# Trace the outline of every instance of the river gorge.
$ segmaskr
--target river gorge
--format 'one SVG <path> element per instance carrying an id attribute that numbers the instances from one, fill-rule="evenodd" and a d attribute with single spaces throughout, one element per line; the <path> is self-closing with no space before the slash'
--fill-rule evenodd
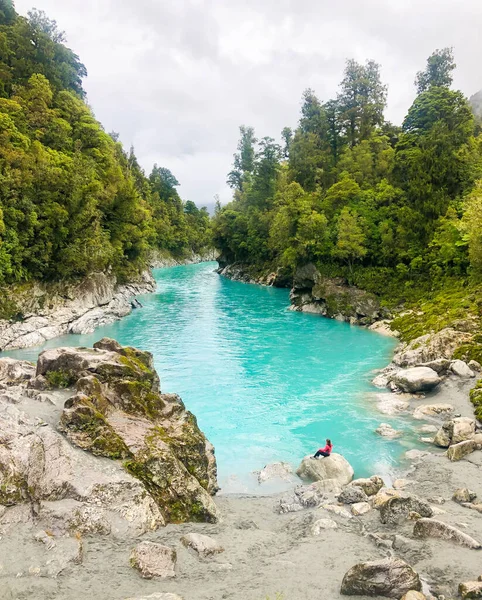
<path id="1" fill-rule="evenodd" d="M 308 314 L 289 311 L 289 290 L 230 281 L 215 273 L 216 262 L 206 263 L 153 270 L 157 285 L 156 292 L 138 297 L 143 306 L 121 320 L 99 328 L 89 335 L 66 335 L 50 340 L 43 346 L 8 352 L 3 355 L 35 361 L 40 349 L 62 346 L 90 346 L 104 336 L 152 352 L 164 391 L 179 393 L 216 449 L 220 484 L 223 492 L 259 492 L 273 491 L 268 484 L 261 489 L 252 473 L 268 463 L 283 460 L 296 466 L 304 455 L 314 451 L 330 436 L 337 451 L 344 455 L 354 467 L 357 477 L 377 473 L 389 475 L 402 453 L 413 446 L 415 438 L 410 427 L 402 419 L 383 416 L 374 410 L 374 399 L 391 392 L 376 390 L 370 383 L 374 369 L 383 368 L 390 360 L 397 341 L 362 328 Z M 380 423 L 387 420 L 397 429 L 406 429 L 402 440 L 387 440 L 373 433 Z"/>

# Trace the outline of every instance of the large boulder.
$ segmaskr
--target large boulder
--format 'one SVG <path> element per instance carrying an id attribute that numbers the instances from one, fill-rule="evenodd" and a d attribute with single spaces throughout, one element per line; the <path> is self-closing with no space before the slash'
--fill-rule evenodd
<path id="1" fill-rule="evenodd" d="M 322 458 L 316 459 L 309 455 L 304 458 L 295 473 L 301 478 L 310 481 L 318 481 L 330 479 L 339 482 L 341 486 L 350 483 L 353 478 L 354 470 L 348 461 L 341 455 L 333 452 L 330 456 Z"/>
<path id="2" fill-rule="evenodd" d="M 417 338 L 405 344 L 401 344 L 393 358 L 393 362 L 400 367 L 410 367 L 442 358 L 451 360 L 455 351 L 460 345 L 470 342 L 473 338 L 472 334 L 455 330 L 451 328 L 445 328 L 438 332 L 424 335 Z"/>
<path id="3" fill-rule="evenodd" d="M 430 517 L 434 514 L 431 506 L 424 500 L 410 494 L 405 494 L 399 491 L 399 495 L 390 498 L 380 506 L 380 519 L 382 523 L 387 524 L 395 525 L 407 519 L 411 513 L 416 513 L 424 517 Z"/>
<path id="4" fill-rule="evenodd" d="M 165 578 L 171 578 L 176 576 L 175 569 L 177 557 L 175 550 L 164 545 L 148 541 L 142 541 L 131 551 L 130 562 L 131 566 L 139 571 L 142 577 L 150 579 L 154 577 Z"/>
<path id="5" fill-rule="evenodd" d="M 425 518 L 421 518 L 415 522 L 413 533 L 415 537 L 422 538 L 437 538 L 453 542 L 456 544 L 473 549 L 482 549 L 482 544 L 470 536 L 458 529 L 446 523 L 435 519 Z"/>
<path id="6" fill-rule="evenodd" d="M 396 372 L 392 377 L 391 380 L 401 391 L 411 393 L 429 391 L 435 388 L 441 381 L 441 379 L 437 372 L 428 367 L 415 367 Z"/>
<path id="7" fill-rule="evenodd" d="M 462 378 L 471 378 L 475 377 L 474 371 L 469 367 L 467 363 L 461 360 L 453 360 L 450 367 L 452 372 L 456 375 Z"/>
<path id="8" fill-rule="evenodd" d="M 350 485 L 361 487 L 367 496 L 374 496 L 384 487 L 384 483 L 382 478 L 376 475 L 369 478 L 360 478 L 352 481 Z"/>
<path id="9" fill-rule="evenodd" d="M 391 598 L 400 598 L 405 594 L 411 590 L 420 591 L 422 586 L 419 576 L 407 563 L 400 559 L 394 558 L 387 558 L 387 559 L 372 561 L 358 564 L 351 568 L 344 576 L 341 587 L 341 593 L 345 595 L 370 596 L 381 596 Z"/>
<path id="10" fill-rule="evenodd" d="M 457 417 L 444 422 L 434 438 L 434 444 L 441 447 L 449 447 L 450 445 L 469 440 L 473 440 L 475 435 L 475 421 L 473 418 L 465 417 Z"/>

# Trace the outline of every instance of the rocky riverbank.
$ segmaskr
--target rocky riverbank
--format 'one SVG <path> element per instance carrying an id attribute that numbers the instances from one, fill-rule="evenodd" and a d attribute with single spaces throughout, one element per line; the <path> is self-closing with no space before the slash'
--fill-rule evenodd
<path id="1" fill-rule="evenodd" d="M 137 280 L 127 284 L 118 284 L 115 276 L 107 273 L 94 273 L 84 280 L 75 284 L 65 283 L 50 284 L 32 283 L 9 291 L 11 302 L 14 306 L 11 318 L 0 320 L 0 351 L 22 348 L 39 345 L 45 341 L 67 333 L 85 334 L 94 331 L 97 327 L 110 323 L 127 315 L 135 308 L 140 307 L 140 303 L 136 300 L 136 296 L 155 291 L 155 282 L 150 272 L 145 271 Z"/>
<path id="2" fill-rule="evenodd" d="M 0 319 L 0 351 L 25 348 L 40 345 L 47 340 L 69 333 L 84 334 L 93 332 L 97 327 L 111 323 L 129 314 L 133 309 L 142 307 L 136 296 L 155 291 L 156 285 L 150 271 L 146 270 L 134 281 L 124 284 L 118 284 L 115 276 L 108 273 L 93 273 L 80 282 L 74 283 L 41 283 L 35 282 L 7 289 L 8 301 L 6 308 L 10 318 Z M 201 254 L 191 254 L 185 257 L 174 257 L 169 254 L 158 252 L 152 254 L 150 258 L 150 268 L 157 268 L 199 263 L 214 260 L 216 252 L 212 250 Z"/>

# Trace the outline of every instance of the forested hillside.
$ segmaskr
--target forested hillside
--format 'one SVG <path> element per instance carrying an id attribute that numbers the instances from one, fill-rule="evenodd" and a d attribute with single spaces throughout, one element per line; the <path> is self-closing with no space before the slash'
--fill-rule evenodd
<path id="1" fill-rule="evenodd" d="M 271 138 L 257 139 L 251 127 L 241 127 L 241 137 L 228 183 L 234 190 L 233 202 L 217 212 L 214 228 L 215 243 L 227 263 L 239 261 L 255 269 L 282 267 L 291 272 L 299 265 L 314 261 L 324 275 L 344 275 L 352 283 L 397 301 L 436 289 L 476 284 L 482 276 L 482 137 L 468 101 L 461 92 L 450 89 L 455 65 L 451 48 L 430 55 L 425 69 L 417 74 L 415 82 L 417 95 L 400 128 L 384 119 L 387 90 L 381 79 L 379 65 L 371 60 L 363 64 L 348 60 L 337 98 L 322 103 L 310 88 L 303 93 L 300 121 L 296 130 L 283 129 L 281 145 Z"/>
<path id="2" fill-rule="evenodd" d="M 85 100 L 82 80 L 88 73 L 77 55 L 64 45 L 64 35 L 44 13 L 34 10 L 25 19 L 17 14 L 10 0 L 0 0 L 0 285 L 33 280 L 62 280 L 82 277 L 93 271 L 112 269 L 122 281 L 133 276 L 145 265 L 150 249 L 157 248 L 178 255 L 201 250 L 210 242 L 209 217 L 206 210 L 199 210 L 193 202 L 183 202 L 175 188 L 180 185 L 169 170 L 155 166 L 148 178 L 142 171 L 132 150 L 127 154 L 114 134 L 108 135 L 96 120 Z"/>

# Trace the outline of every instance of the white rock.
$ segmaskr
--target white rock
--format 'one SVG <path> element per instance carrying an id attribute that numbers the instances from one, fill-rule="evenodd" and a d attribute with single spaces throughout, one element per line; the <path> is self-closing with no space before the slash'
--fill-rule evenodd
<path id="1" fill-rule="evenodd" d="M 438 430 L 438 428 L 434 425 L 425 424 L 418 428 L 418 431 L 422 433 L 436 433 Z"/>
<path id="2" fill-rule="evenodd" d="M 436 371 L 428 367 L 415 367 L 395 373 L 392 377 L 392 380 L 402 391 L 411 393 L 423 391 L 429 391 L 435 388 L 440 383 L 441 379 Z"/>
<path id="3" fill-rule="evenodd" d="M 460 377 L 465 378 L 470 378 L 475 377 L 475 374 L 464 361 L 460 360 L 454 360 L 451 364 L 451 369 L 454 374 Z"/>
<path id="4" fill-rule="evenodd" d="M 427 452 L 415 449 L 411 449 L 413 450 L 410 450 L 405 453 L 405 457 L 410 460 L 417 460 L 422 458 L 428 455 L 429 453 Z"/>
<path id="5" fill-rule="evenodd" d="M 405 412 L 409 409 L 410 405 L 408 401 L 401 399 L 396 396 L 386 394 L 386 395 L 381 396 L 381 398 L 377 405 L 377 409 L 382 413 L 390 416 L 399 414 Z"/>
<path id="6" fill-rule="evenodd" d="M 389 424 L 385 423 L 381 423 L 375 431 L 378 435 L 392 439 L 400 437 L 404 432 L 396 430 Z"/>
<path id="7" fill-rule="evenodd" d="M 450 461 L 454 462 L 461 460 L 466 456 L 472 453 L 477 449 L 477 445 L 474 440 L 467 440 L 450 446 L 447 451 L 447 455 Z"/>
<path id="8" fill-rule="evenodd" d="M 193 549 L 196 552 L 201 556 L 205 558 L 219 553 L 224 552 L 224 548 L 214 539 L 212 537 L 201 534 L 193 533 L 189 533 L 181 538 L 181 541 L 185 547 Z"/>
<path id="9" fill-rule="evenodd" d="M 338 481 L 342 485 L 346 485 L 353 479 L 354 471 L 352 467 L 344 457 L 337 453 L 333 453 L 328 457 L 314 459 L 311 455 L 305 456 L 296 472 L 299 477 L 306 480 L 315 481 L 330 479 Z"/>
<path id="10" fill-rule="evenodd" d="M 338 526 L 336 522 L 331 519 L 326 518 L 322 518 L 314 522 L 311 527 L 311 534 L 315 536 L 320 535 L 323 530 L 332 529 L 337 529 Z"/>
<path id="11" fill-rule="evenodd" d="M 418 406 L 413 413 L 413 417 L 418 420 L 429 418 L 437 418 L 442 419 L 446 418 L 450 416 L 454 413 L 454 409 L 453 405 L 446 403 L 436 403 L 438 404 L 433 404 Z"/>
<path id="12" fill-rule="evenodd" d="M 177 558 L 176 553 L 172 548 L 156 543 L 148 541 L 143 541 L 132 550 L 130 560 L 131 566 L 137 569 L 144 578 L 151 578 L 155 577 L 164 578 L 170 578 L 175 577 L 175 567 Z"/>
<path id="13" fill-rule="evenodd" d="M 275 462 L 267 465 L 257 473 L 258 482 L 261 484 L 271 479 L 277 479 L 288 480 L 292 479 L 293 474 L 293 470 L 292 466 L 288 463 L 284 462 Z"/>
<path id="14" fill-rule="evenodd" d="M 468 367 L 472 370 L 478 372 L 480 372 L 482 368 L 481 364 L 478 362 L 474 360 L 470 360 L 468 364 Z"/>
<path id="15" fill-rule="evenodd" d="M 365 514 L 371 510 L 371 505 L 367 502 L 360 502 L 351 505 L 351 510 L 353 514 L 353 515 L 358 516 Z"/>
<path id="16" fill-rule="evenodd" d="M 353 518 L 353 515 L 345 508 L 341 506 L 332 504 L 327 504 L 322 506 L 327 511 L 331 512 L 336 515 L 344 518 L 349 519 Z"/>

